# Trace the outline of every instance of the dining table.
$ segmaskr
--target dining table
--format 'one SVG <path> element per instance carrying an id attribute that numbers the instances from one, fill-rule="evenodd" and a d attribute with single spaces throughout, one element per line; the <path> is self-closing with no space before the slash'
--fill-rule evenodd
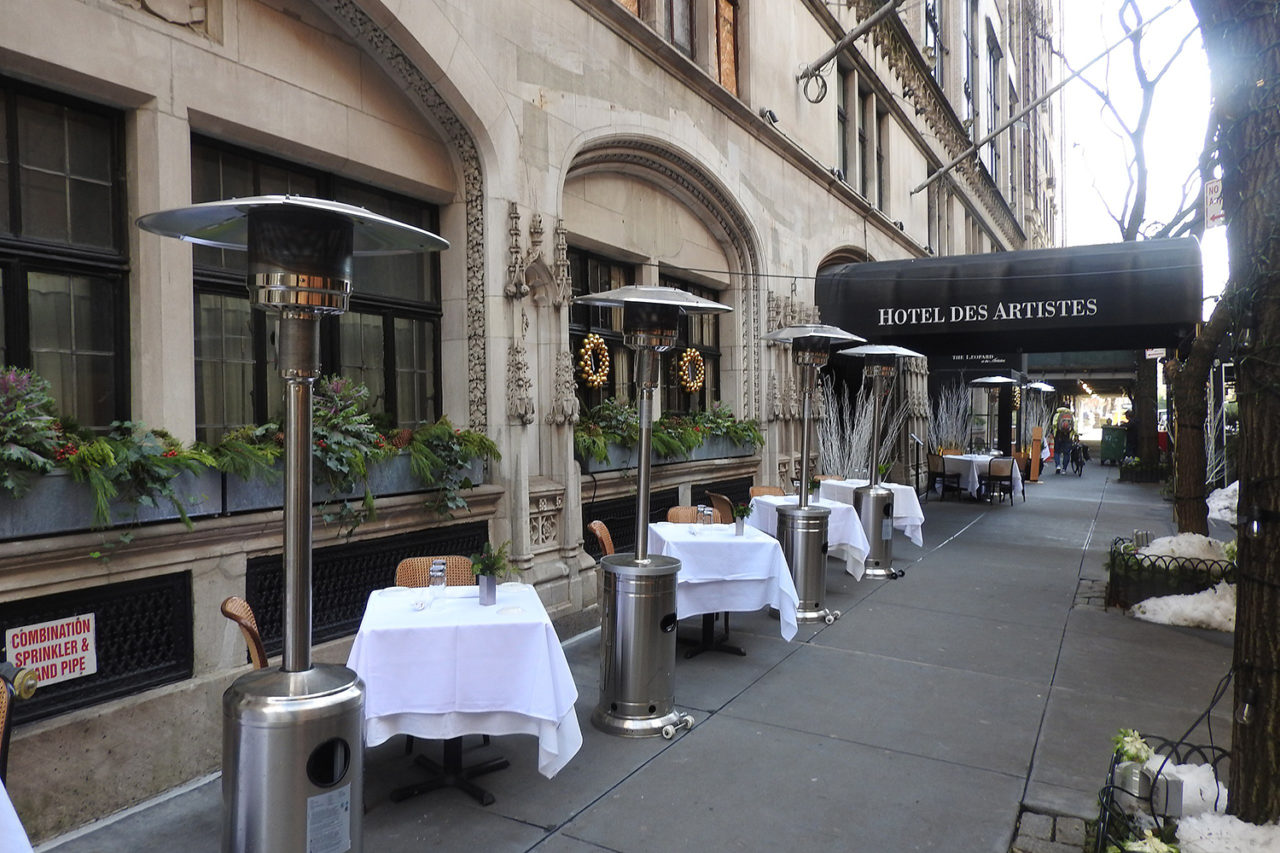
<path id="1" fill-rule="evenodd" d="M 865 561 L 870 549 L 870 545 L 857 514 L 851 504 L 819 497 L 808 501 L 808 506 L 821 507 L 831 510 L 827 530 L 827 542 L 830 553 L 844 560 L 846 572 L 860 581 L 865 570 Z M 777 514 L 779 506 L 798 506 L 797 495 L 760 495 L 752 498 L 746 523 L 776 538 L 777 532 Z"/>
<path id="2" fill-rule="evenodd" d="M 456 743 L 463 734 L 533 734 L 539 739 L 538 771 L 552 779 L 578 752 L 583 740 L 575 709 L 578 692 L 563 649 L 543 604 L 532 586 L 514 582 L 497 585 L 496 605 L 481 606 L 477 586 L 395 587 L 372 591 L 347 663 L 365 683 L 365 745 L 374 746 L 397 734 Z"/>
<path id="3" fill-rule="evenodd" d="M 797 632 L 796 611 L 800 600 L 780 545 L 774 537 L 749 525 L 744 525 L 742 535 L 735 533 L 735 524 L 699 524 L 655 522 L 648 527 L 648 545 L 650 553 L 677 558 L 682 562 L 677 576 L 676 597 L 677 617 L 682 618 L 720 612 L 750 612 L 769 606 L 778 612 L 781 636 L 789 642 Z"/>
<path id="4" fill-rule="evenodd" d="M 979 493 L 980 476 L 987 474 L 992 459 L 1001 457 L 994 457 L 988 454 L 963 454 L 961 455 L 947 455 L 943 457 L 944 471 L 949 474 L 958 473 L 960 477 L 960 488 L 976 499 Z M 1021 495 L 1023 490 L 1020 467 L 1016 462 L 1012 465 L 1013 495 Z"/>
<path id="5" fill-rule="evenodd" d="M 7 853 L 32 853 L 32 846 L 5 789 L 4 784 L 0 781 L 0 849 Z M 0 689 L 5 689 L 1 684 Z"/>
<path id="6" fill-rule="evenodd" d="M 904 533 L 915 546 L 923 546 L 922 529 L 924 521 L 924 513 L 914 488 L 903 484 L 882 482 L 878 485 L 893 492 L 893 504 L 892 527 Z M 843 480 L 822 480 L 819 484 L 819 497 L 854 505 L 856 489 L 868 485 L 870 480 L 852 478 Z"/>

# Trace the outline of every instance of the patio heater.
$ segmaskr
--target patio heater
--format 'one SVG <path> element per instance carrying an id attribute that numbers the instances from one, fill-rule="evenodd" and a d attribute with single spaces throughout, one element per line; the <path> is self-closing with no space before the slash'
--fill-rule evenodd
<path id="1" fill-rule="evenodd" d="M 797 506 L 782 505 L 777 508 L 777 537 L 792 574 L 799 601 L 796 617 L 798 623 L 825 622 L 831 625 L 840 614 L 825 607 L 827 537 L 830 512 L 828 508 L 809 505 L 811 408 L 811 400 L 819 369 L 828 363 L 832 345 L 861 342 L 865 339 L 834 326 L 821 324 L 799 324 L 778 329 L 763 336 L 767 340 L 791 344 L 793 362 L 802 369 L 799 384 L 802 396 L 801 474 Z"/>
<path id="2" fill-rule="evenodd" d="M 986 440 L 988 453 L 990 452 L 995 442 L 996 432 L 993 428 L 993 398 L 1001 386 L 1017 384 L 1017 380 L 1007 376 L 993 375 L 971 380 L 969 384 L 974 387 L 982 387 L 987 389 Z"/>
<path id="3" fill-rule="evenodd" d="M 919 353 L 895 345 L 863 345 L 839 351 L 840 355 L 858 356 L 864 358 L 864 377 L 872 379 L 873 413 L 868 484 L 854 489 L 854 505 L 869 544 L 869 550 L 864 566 L 864 577 L 890 579 L 901 577 L 903 572 L 892 569 L 893 503 L 893 492 L 880 484 L 880 474 L 878 464 L 885 384 L 896 375 L 898 357 L 923 357 Z"/>
<path id="4" fill-rule="evenodd" d="M 215 248 L 249 251 L 247 281 L 251 304 L 279 314 L 279 372 L 285 383 L 283 545 L 285 600 L 283 667 L 259 670 L 241 676 L 223 695 L 223 850 L 232 853 L 248 851 L 362 851 L 364 687 L 356 674 L 344 666 L 311 663 L 312 601 L 312 385 L 319 372 L 319 327 L 322 316 L 342 314 L 348 306 L 353 255 L 421 252 L 446 248 L 447 242 L 433 234 L 350 205 L 309 198 L 276 195 L 218 201 L 149 214 L 137 220 L 144 230 Z"/>
<path id="5" fill-rule="evenodd" d="M 650 494 L 653 397 L 660 378 L 661 353 L 675 344 L 680 317 L 685 314 L 728 312 L 729 307 L 671 287 L 633 285 L 575 298 L 574 304 L 622 309 L 623 343 L 635 352 L 634 377 L 638 392 L 639 436 L 634 554 L 612 554 L 602 558 L 601 641 L 600 697 L 591 721 L 600 731 L 626 737 L 673 736 L 678 727 L 692 728 L 693 718 L 674 709 L 673 676 L 676 641 L 676 577 L 681 564 L 677 558 L 649 555 L 647 548 Z"/>

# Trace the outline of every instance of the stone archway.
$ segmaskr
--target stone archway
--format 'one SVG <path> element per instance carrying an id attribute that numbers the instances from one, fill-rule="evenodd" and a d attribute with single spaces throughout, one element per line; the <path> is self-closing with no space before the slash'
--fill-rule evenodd
<path id="1" fill-rule="evenodd" d="M 760 417 L 763 410 L 763 398 L 759 382 L 759 326 L 764 296 L 760 282 L 761 262 L 757 235 L 747 216 L 725 187 L 688 155 L 655 138 L 633 135 L 615 135 L 588 142 L 576 153 L 566 173 L 565 180 L 597 173 L 612 173 L 626 175 L 646 182 L 677 199 L 713 234 L 722 247 L 729 262 L 730 282 L 736 277 L 742 284 L 740 292 L 740 341 L 743 358 L 742 417 Z"/>

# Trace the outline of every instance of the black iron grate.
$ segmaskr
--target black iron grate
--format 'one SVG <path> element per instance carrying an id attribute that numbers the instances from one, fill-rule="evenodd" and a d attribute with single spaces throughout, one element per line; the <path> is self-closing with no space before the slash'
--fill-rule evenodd
<path id="1" fill-rule="evenodd" d="M 1176 556 L 1137 554 L 1131 539 L 1120 537 L 1113 540 L 1108 557 L 1108 579 L 1106 606 L 1126 609 L 1148 598 L 1159 596 L 1193 594 L 1212 587 L 1222 580 L 1234 582 L 1235 566 L 1233 562 Z"/>
<path id="2" fill-rule="evenodd" d="M 110 584 L 0 604 L 0 639 L 6 629 L 94 613 L 97 672 L 91 675 L 39 687 L 31 699 L 14 703 L 14 721 L 20 723 L 38 720 L 191 677 L 193 665 L 191 573 L 181 572 L 132 581 Z"/>
<path id="3" fill-rule="evenodd" d="M 396 565 L 406 557 L 439 554 L 472 554 L 480 551 L 488 537 L 486 522 L 474 522 L 419 532 L 322 548 L 313 553 L 313 609 L 312 642 L 317 643 L 353 634 L 358 629 L 370 592 L 392 585 Z M 283 554 L 276 554 L 249 560 L 246 570 L 246 599 L 253 609 L 268 655 L 279 654 L 283 648 Z"/>

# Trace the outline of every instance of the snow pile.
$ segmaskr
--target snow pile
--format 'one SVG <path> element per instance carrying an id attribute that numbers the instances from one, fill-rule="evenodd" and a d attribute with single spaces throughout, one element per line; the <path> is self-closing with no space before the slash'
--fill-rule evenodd
<path id="1" fill-rule="evenodd" d="M 1233 525 L 1237 524 L 1237 506 L 1239 487 L 1238 480 L 1221 489 L 1216 489 L 1211 492 L 1207 499 L 1209 518 L 1226 522 Z"/>
<path id="2" fill-rule="evenodd" d="M 1166 763 L 1166 756 L 1155 755 L 1143 765 L 1155 776 L 1182 781 L 1182 792 L 1181 815 L 1197 815 L 1209 812 L 1225 812 L 1227 804 L 1227 788 L 1215 777 L 1212 765 L 1206 764 L 1182 764 Z"/>
<path id="3" fill-rule="evenodd" d="M 1166 556 L 1223 561 L 1227 560 L 1224 542 L 1199 534 L 1181 533 L 1176 535 L 1154 539 L 1148 546 L 1138 549 L 1138 554 L 1154 556 Z"/>
<path id="4" fill-rule="evenodd" d="M 1274 853 L 1280 849 L 1280 824 L 1255 825 L 1242 822 L 1236 816 L 1217 814 L 1203 814 L 1180 819 L 1177 830 L 1178 840 L 1183 853 Z"/>
<path id="5" fill-rule="evenodd" d="M 1236 586 L 1223 580 L 1214 587 L 1191 595 L 1175 595 L 1150 598 L 1136 604 L 1129 611 L 1130 615 L 1148 622 L 1233 632 L 1235 627 L 1236 597 Z"/>

